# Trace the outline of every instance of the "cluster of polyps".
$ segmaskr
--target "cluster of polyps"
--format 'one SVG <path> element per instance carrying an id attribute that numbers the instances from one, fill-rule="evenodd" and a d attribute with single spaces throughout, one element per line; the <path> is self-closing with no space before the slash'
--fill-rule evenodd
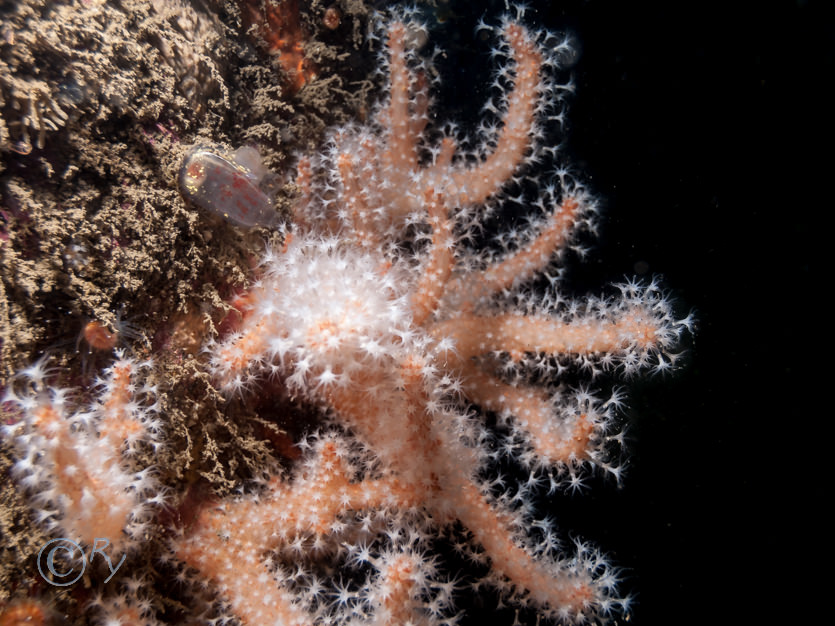
<path id="1" fill-rule="evenodd" d="M 150 365 L 119 357 L 97 383 L 97 394 L 89 404 L 77 405 L 73 398 L 77 391 L 51 386 L 45 360 L 31 366 L 18 375 L 3 399 L 14 419 L 4 427 L 3 434 L 14 443 L 19 455 L 13 471 L 20 485 L 29 493 L 37 521 L 54 534 L 89 547 L 95 547 L 97 540 L 107 540 L 118 555 L 136 547 L 164 496 L 151 470 L 131 468 L 131 458 L 144 447 L 147 453 L 159 445 L 158 436 L 161 424 L 157 414 L 154 389 L 138 383 L 142 370 Z"/>
<path id="2" fill-rule="evenodd" d="M 565 554 L 549 530 L 536 542 L 528 535 L 527 488 L 496 496 L 503 482 L 484 478 L 501 451 L 511 451 L 532 474 L 531 485 L 549 478 L 553 487 L 577 487 L 584 467 L 598 466 L 618 475 L 610 444 L 619 438 L 613 423 L 618 397 L 603 401 L 584 388 L 561 386 L 561 372 L 634 371 L 665 368 L 687 322 L 674 320 L 669 303 L 655 285 L 622 285 L 619 298 L 572 301 L 556 292 L 536 293 L 530 282 L 550 272 L 578 229 L 589 224 L 595 210 L 591 197 L 562 169 L 551 181 L 536 176 L 534 167 L 555 152 L 542 143 L 544 123 L 559 110 L 563 88 L 552 77 L 566 43 L 507 21 L 495 57 L 507 59 L 495 82 L 504 93 L 497 107 L 501 120 L 482 125 L 483 144 L 473 152 L 459 154 L 455 136 L 427 132 L 429 101 L 425 68 L 405 47 L 412 24 L 396 22 L 385 25 L 389 97 L 367 125 L 339 129 L 322 155 L 300 161 L 298 179 L 302 193 L 284 250 L 268 251 L 236 332 L 209 345 L 212 373 L 228 394 L 255 394 L 264 378 L 280 379 L 292 394 L 322 408 L 331 426 L 302 445 L 306 456 L 289 478 L 274 476 L 260 494 L 205 509 L 175 547 L 180 558 L 212 580 L 235 614 L 247 624 L 305 624 L 317 622 L 446 624 L 453 612 L 450 582 L 438 575 L 438 561 L 426 553 L 432 532 L 460 523 L 468 530 L 471 555 L 490 564 L 489 582 L 506 598 L 558 620 L 581 621 L 622 611 L 615 575 L 602 556 L 582 545 Z M 506 185 L 511 181 L 538 188 L 534 201 L 541 210 L 527 231 L 501 234 L 502 253 L 477 253 L 466 243 L 477 235 L 488 210 L 509 201 Z M 472 407 L 498 414 L 507 442 L 498 446 Z M 334 564 L 343 568 L 337 581 L 329 574 Z"/>
<path id="3" fill-rule="evenodd" d="M 284 249 L 266 252 L 256 282 L 239 301 L 246 303 L 238 329 L 208 345 L 210 371 L 228 395 L 252 396 L 268 378 L 323 412 L 323 429 L 298 443 L 303 455 L 287 477 L 276 472 L 253 495 L 200 506 L 195 519 L 172 538 L 172 553 L 199 572 L 199 586 L 211 584 L 233 614 L 246 624 L 447 624 L 456 621 L 454 598 L 458 582 L 443 572 L 443 560 L 430 554 L 436 536 L 453 537 L 453 547 L 490 570 L 474 587 L 489 583 L 505 600 L 565 622 L 594 621 L 623 611 L 628 601 L 617 590 L 617 575 L 604 556 L 584 544 L 561 546 L 548 523 L 532 520 L 534 487 L 548 481 L 552 489 L 579 487 L 585 470 L 598 467 L 619 477 L 615 415 L 620 397 L 603 398 L 566 382 L 605 370 L 628 373 L 669 368 L 686 321 L 677 321 L 657 285 L 621 284 L 618 297 L 575 300 L 559 294 L 558 261 L 578 231 L 591 225 L 595 201 L 563 168 L 547 179 L 541 165 L 555 158 L 556 150 L 545 144 L 547 121 L 560 117 L 564 87 L 553 78 L 567 43 L 507 21 L 494 57 L 505 60 L 494 84 L 502 97 L 488 107 L 497 117 L 480 125 L 478 148 L 462 153 L 460 137 L 430 127 L 427 70 L 405 47 L 414 23 L 385 24 L 389 97 L 367 124 L 338 129 L 323 154 L 299 162 L 300 197 Z M 143 366 L 121 356 L 103 375 L 91 402 L 77 404 L 69 391 L 52 386 L 44 365 L 34 365 L 16 377 L 3 399 L 15 416 L 3 429 L 18 451 L 14 474 L 30 495 L 37 520 L 52 532 L 90 545 L 105 537 L 119 550 L 135 546 L 163 497 L 150 472 L 131 468 L 131 458 L 141 447 L 159 445 L 155 391 L 138 382 Z M 262 204 L 249 168 L 202 151 L 189 155 L 183 184 L 196 202 L 209 190 L 232 189 L 239 182 L 252 192 L 236 208 Z M 147 619 L 154 607 L 133 593 L 147 581 L 138 575 L 122 583 L 132 594 L 103 593 L 93 604 L 106 622 Z M 498 233 L 498 252 L 478 252 L 470 242 L 479 238 L 488 216 L 519 200 L 530 199 L 529 228 Z M 495 467 L 508 455 L 531 476 L 525 485 L 508 486 Z M 496 417 L 497 433 L 481 418 L 488 413 Z"/>

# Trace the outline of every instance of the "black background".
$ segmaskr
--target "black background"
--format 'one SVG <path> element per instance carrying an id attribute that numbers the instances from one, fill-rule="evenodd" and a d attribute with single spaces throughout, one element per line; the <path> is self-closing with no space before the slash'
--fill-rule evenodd
<path id="1" fill-rule="evenodd" d="M 832 410 L 822 378 L 831 363 L 826 301 L 831 281 L 811 279 L 826 251 L 831 200 L 821 192 L 832 173 L 830 127 L 835 31 L 824 2 L 611 2 L 580 0 L 529 3 L 528 23 L 574 34 L 581 54 L 573 70 L 577 91 L 570 101 L 567 154 L 605 204 L 602 233 L 587 261 L 572 268 L 592 289 L 637 273 L 661 274 L 683 313 L 694 309 L 699 322 L 684 369 L 672 377 L 633 384 L 628 416 L 632 424 L 630 466 L 623 488 L 598 484 L 586 495 L 558 499 L 553 512 L 563 532 L 596 542 L 628 570 L 624 587 L 638 595 L 628 624 L 720 624 L 799 623 L 807 611 L 827 620 L 826 588 L 832 577 L 825 569 L 826 492 L 823 485 Z M 472 27 L 481 16 L 490 21 L 503 12 L 503 2 L 451 2 L 441 44 L 454 60 L 440 70 L 446 82 L 441 97 L 446 107 L 482 103 L 484 60 L 472 45 Z"/>

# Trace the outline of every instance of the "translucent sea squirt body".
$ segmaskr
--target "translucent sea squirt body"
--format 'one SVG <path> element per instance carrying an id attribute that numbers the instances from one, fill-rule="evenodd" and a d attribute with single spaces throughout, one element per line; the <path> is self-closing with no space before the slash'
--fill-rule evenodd
<path id="1" fill-rule="evenodd" d="M 230 159 L 204 147 L 195 147 L 185 155 L 179 175 L 179 187 L 182 194 L 194 204 L 237 225 L 246 227 L 275 225 L 278 220 L 272 199 L 260 189 L 259 184 L 267 171 L 260 162 L 260 158 L 256 149 L 249 147 L 239 148 Z"/>

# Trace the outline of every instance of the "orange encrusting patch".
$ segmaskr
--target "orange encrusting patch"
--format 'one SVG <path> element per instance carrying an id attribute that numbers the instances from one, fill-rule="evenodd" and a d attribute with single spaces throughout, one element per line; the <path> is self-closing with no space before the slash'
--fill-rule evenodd
<path id="1" fill-rule="evenodd" d="M 85 325 L 82 333 L 84 339 L 90 347 L 95 350 L 102 351 L 112 350 L 116 345 L 118 337 L 118 333 L 107 329 L 100 321 L 91 321 Z"/>
<path id="2" fill-rule="evenodd" d="M 47 612 L 42 604 L 34 599 L 27 598 L 14 601 L 4 608 L 0 616 L 0 626 L 45 626 L 52 621 L 48 620 Z"/>
<path id="3" fill-rule="evenodd" d="M 240 7 L 245 29 L 252 34 L 253 30 L 257 37 L 266 47 L 269 53 L 276 54 L 280 65 L 287 78 L 286 85 L 292 95 L 299 91 L 304 85 L 316 76 L 316 69 L 313 63 L 306 59 L 304 47 L 308 38 L 300 24 L 298 0 L 284 0 L 280 2 L 271 2 L 267 0 L 240 0 Z"/>

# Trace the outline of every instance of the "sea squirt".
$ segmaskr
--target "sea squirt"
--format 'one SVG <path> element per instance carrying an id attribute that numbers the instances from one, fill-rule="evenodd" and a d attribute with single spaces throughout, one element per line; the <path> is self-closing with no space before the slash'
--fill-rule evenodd
<path id="1" fill-rule="evenodd" d="M 239 226 L 247 227 L 276 225 L 278 219 L 272 199 L 258 186 L 269 172 L 263 165 L 257 150 L 248 146 L 241 147 L 228 158 L 208 148 L 197 146 L 185 155 L 179 174 L 179 188 L 184 197 L 196 205 Z"/>

